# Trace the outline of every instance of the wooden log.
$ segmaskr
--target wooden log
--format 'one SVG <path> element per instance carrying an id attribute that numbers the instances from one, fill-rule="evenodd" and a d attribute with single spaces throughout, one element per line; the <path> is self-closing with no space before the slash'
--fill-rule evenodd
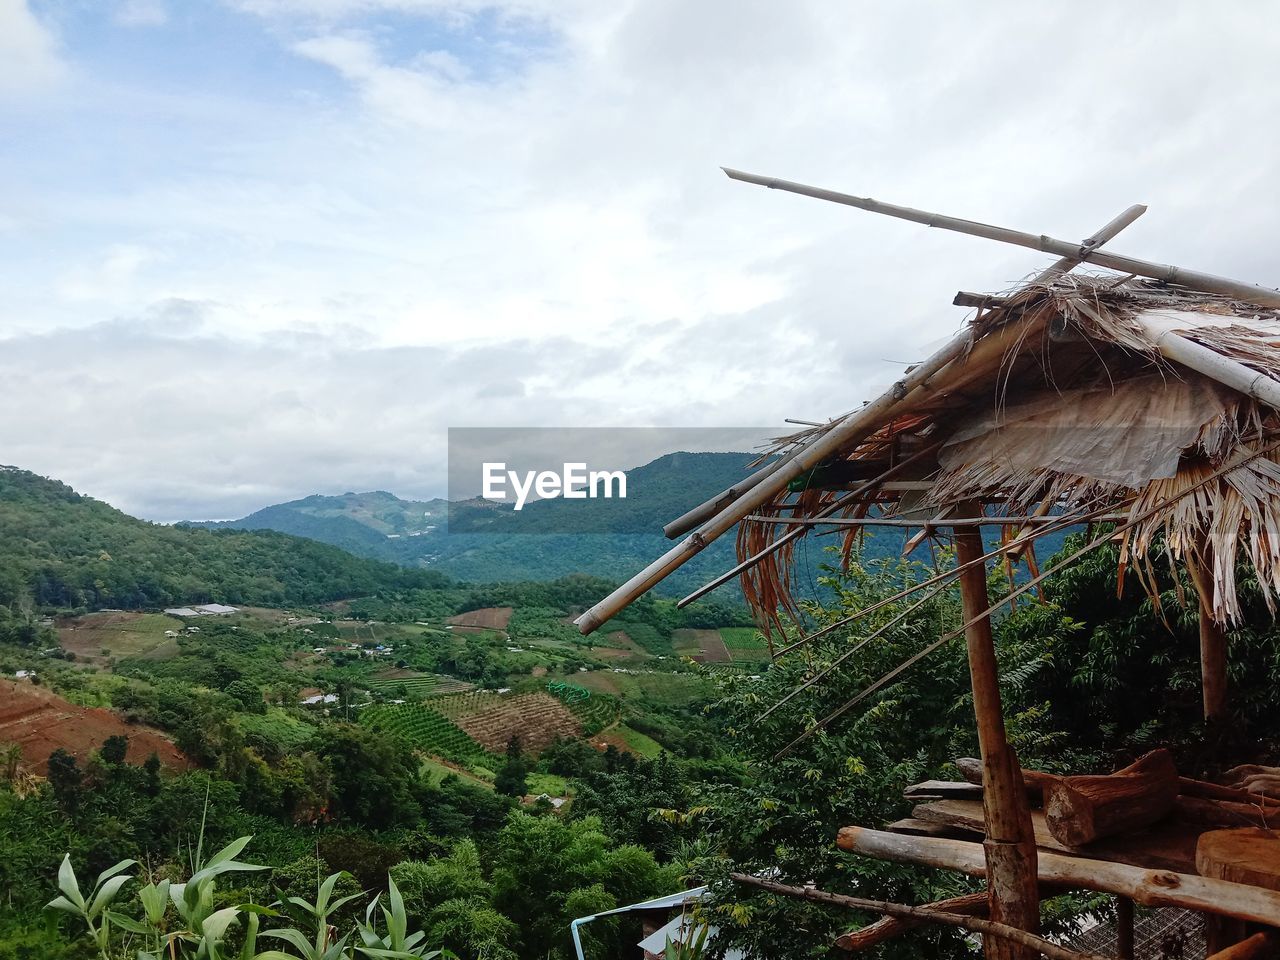
<path id="1" fill-rule="evenodd" d="M 730 178 L 845 205 L 938 228 L 1021 246 L 1065 257 L 1074 256 L 1118 272 L 1151 278 L 1193 289 L 1223 294 L 1266 307 L 1280 307 L 1280 292 L 1244 282 L 1116 254 L 1083 250 L 1072 243 L 1048 237 L 923 211 L 793 182 L 722 168 Z"/>
<path id="2" fill-rule="evenodd" d="M 1095 776 L 1073 776 L 1054 778 L 1044 784 L 1044 806 L 1047 825 L 1054 837 L 1067 846 L 1081 846 L 1101 838 L 1151 825 L 1169 813 L 1179 792 L 1178 775 L 1170 753 L 1162 749 L 1148 753 L 1130 765 L 1112 774 Z"/>
<path id="3" fill-rule="evenodd" d="M 1068 847 L 1056 839 L 1048 829 L 1043 811 L 1031 810 L 1031 818 L 1036 845 L 1041 850 L 1089 857 L 1139 866 L 1149 869 L 1165 869 L 1180 872 L 1194 872 L 1195 841 L 1201 828 L 1169 818 L 1142 833 L 1105 838 L 1082 848 Z M 946 799 L 919 804 L 913 808 L 912 817 L 917 820 L 932 822 L 959 832 L 983 836 L 984 822 L 982 804 L 972 801 Z M 1239 826 L 1242 821 L 1232 820 L 1226 825 Z"/>
<path id="4" fill-rule="evenodd" d="M 968 624 L 965 635 L 977 730 L 983 768 L 984 846 L 989 882 L 991 919 L 1035 934 L 1039 929 L 1039 900 L 1036 867 L 1036 847 L 1026 791 L 1021 782 L 1016 756 L 1006 740 L 990 617 L 980 615 L 989 605 L 985 564 L 969 565 L 959 577 L 963 613 Z M 957 563 L 964 565 L 984 555 L 981 533 L 974 527 L 956 528 L 954 539 Z M 1022 946 L 1005 941 L 984 941 L 984 953 L 988 960 L 1034 960 L 1034 955 Z M 969 504 L 969 515 L 981 515 L 980 503 Z"/>
<path id="5" fill-rule="evenodd" d="M 1196 851 L 1196 866 L 1201 875 L 1280 891 L 1280 832 L 1251 827 L 1206 832 L 1199 838 Z"/>
<path id="6" fill-rule="evenodd" d="M 1022 768 L 1021 773 L 1023 782 L 1029 796 L 1036 804 L 1042 801 L 1044 783 L 1057 778 L 1053 774 Z M 981 762 L 978 758 L 957 758 L 954 763 L 966 781 L 981 786 L 983 781 Z"/>
<path id="7" fill-rule="evenodd" d="M 1262 807 L 1253 805 L 1193 796 L 1180 795 L 1175 799 L 1174 812 L 1182 819 L 1207 826 L 1218 827 L 1232 827 L 1249 826 L 1266 827 L 1268 819 Z"/>
<path id="8" fill-rule="evenodd" d="M 1280 926 L 1280 893 L 1234 882 L 1169 871 L 1149 870 L 1129 865 L 1042 851 L 1037 862 L 1041 882 L 1128 896 L 1139 904 L 1156 907 L 1178 907 L 1233 917 L 1270 926 Z M 911 837 L 857 827 L 846 827 L 840 830 L 836 844 L 843 850 L 878 858 L 955 870 L 976 876 L 987 875 L 983 847 L 973 842 L 926 837 Z"/>
<path id="9" fill-rule="evenodd" d="M 1265 808 L 1270 807 L 1280 808 L 1280 798 L 1265 795 L 1255 792 L 1185 777 L 1179 777 L 1180 789 L 1183 794 L 1206 798 L 1260 806 Z"/>
<path id="10" fill-rule="evenodd" d="M 1272 960 L 1280 955 L 1280 939 L 1274 931 L 1262 931 L 1254 934 L 1246 939 L 1225 948 L 1208 956 L 1206 960 Z"/>
<path id="11" fill-rule="evenodd" d="M 927 924 L 924 919 L 892 916 L 886 916 L 877 921 L 842 935 L 835 940 L 835 947 L 851 952 L 863 951 Z M 988 917 L 988 895 L 985 891 L 959 896 L 921 905 L 920 909 L 979 917 Z"/>
<path id="12" fill-rule="evenodd" d="M 945 823 L 911 817 L 902 819 L 886 825 L 885 829 L 892 832 L 926 836 L 940 836 L 953 837 L 968 831 L 958 829 Z"/>
<path id="13" fill-rule="evenodd" d="M 904 789 L 903 795 L 905 799 L 919 800 L 928 798 L 974 800 L 980 800 L 982 796 L 982 789 L 980 785 L 976 785 L 966 782 L 930 780 L 911 785 Z"/>
<path id="14" fill-rule="evenodd" d="M 936 923 L 964 928 L 983 934 L 985 939 L 993 937 L 1018 944 L 1033 957 L 1041 954 L 1055 960 L 1111 960 L 1100 955 L 1074 951 L 1003 923 L 957 913 L 940 911 L 921 907 L 836 894 L 808 887 L 799 887 L 762 879 L 746 874 L 736 872 L 729 874 L 736 882 L 780 895 L 894 916 L 918 919 L 927 923 Z"/>

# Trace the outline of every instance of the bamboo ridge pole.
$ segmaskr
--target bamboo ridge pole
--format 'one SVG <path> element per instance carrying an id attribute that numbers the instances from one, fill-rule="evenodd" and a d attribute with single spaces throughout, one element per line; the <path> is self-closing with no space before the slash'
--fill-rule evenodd
<path id="1" fill-rule="evenodd" d="M 916 391 L 938 371 L 964 358 L 963 372 L 975 375 L 989 364 L 1000 364 L 1006 349 L 1040 328 L 1041 320 L 1027 324 L 1007 324 L 984 338 L 968 352 L 973 336 L 973 330 L 966 330 L 935 355 L 911 370 L 899 384 L 906 391 L 902 400 L 898 398 L 895 387 L 841 421 L 798 451 L 785 468 L 777 470 L 698 529 L 581 615 L 575 621 L 583 635 L 589 634 L 740 521 L 742 517 L 770 502 L 796 476 L 819 465 L 832 455 L 871 434 L 896 413 L 904 411 L 924 397 Z"/>
<path id="2" fill-rule="evenodd" d="M 1113 238 L 1143 215 L 1148 208 L 1143 205 L 1133 205 L 1084 240 L 1077 251 L 1072 255 L 1063 257 L 1040 272 L 1029 282 L 1029 286 L 1047 282 L 1058 275 L 1069 271 L 1082 262 L 1082 255 L 1087 251 L 1091 251 Z M 748 489 L 764 478 L 764 471 L 758 471 L 743 481 L 683 515 L 664 527 L 664 533 L 670 540 L 685 533 L 739 496 L 743 490 Z M 741 563 L 731 572 L 713 582 L 715 586 L 707 585 L 680 601 L 679 607 L 686 605 L 758 562 L 769 554 L 763 552 Z M 907 392 L 905 380 L 899 380 L 891 390 L 894 396 L 904 398 Z M 948 350 L 960 346 L 958 338 L 943 350 Z M 1005 298 L 1004 307 L 1016 302 L 1016 298 Z M 963 349 L 957 356 L 963 355 Z"/>
<path id="3" fill-rule="evenodd" d="M 989 525 L 1003 526 L 1018 523 L 1030 526 L 1052 523 L 1058 517 L 1029 515 L 1017 516 L 984 516 L 980 517 L 911 519 L 890 517 L 870 518 L 824 518 L 820 517 L 798 518 L 774 517 L 762 515 L 747 515 L 743 521 L 782 525 L 793 525 L 809 526 L 830 525 L 836 527 L 878 526 L 901 527 L 969 527 Z M 1124 519 L 1122 515 L 1111 515 L 1098 518 L 1098 522 L 1111 522 Z"/>
<path id="4" fill-rule="evenodd" d="M 722 168 L 731 179 L 833 202 L 934 227 L 1024 247 L 1064 257 L 1075 257 L 1106 268 L 1203 291 L 1222 294 L 1267 307 L 1280 308 L 1280 292 L 1244 282 L 1178 267 L 1100 251 L 1053 238 L 919 210 L 798 183 Z"/>
<path id="5" fill-rule="evenodd" d="M 1280 409 L 1280 382 L 1238 361 L 1225 356 L 1182 335 L 1163 328 L 1149 317 L 1139 313 L 1134 319 L 1153 341 L 1156 348 L 1163 356 L 1257 400 L 1274 409 Z"/>
<path id="6" fill-rule="evenodd" d="M 1241 466 L 1280 447 L 1280 441 L 1276 441 L 1234 458 L 1191 486 L 1154 505 L 1113 530 L 1100 536 L 1058 563 L 1041 572 L 1023 585 L 1015 589 L 984 611 L 983 616 L 993 613 L 1006 603 L 1035 587 L 1051 575 L 1164 509 Z M 971 621 L 933 642 L 867 687 L 851 700 L 806 730 L 775 754 L 773 760 L 778 760 L 801 742 L 825 727 L 865 698 L 880 689 L 903 672 L 947 642 L 959 636 L 971 625 Z"/>
<path id="7" fill-rule="evenodd" d="M 799 449 L 790 452 L 783 463 L 754 483 L 741 504 L 733 488 L 685 516 L 709 517 L 703 526 L 575 620 L 582 634 L 589 634 L 693 556 L 752 511 L 772 500 L 793 477 L 821 463 L 827 456 L 872 433 L 894 411 L 906 411 L 929 396 L 926 385 L 934 375 L 957 366 L 963 368 L 952 388 L 957 388 L 986 370 L 988 365 L 1003 362 L 1005 348 L 1015 347 L 1039 328 L 1034 325 L 1008 323 L 975 344 L 972 328 L 962 331 L 942 349 L 912 369 L 880 397 L 836 422 L 824 433 Z M 1109 239 L 1142 214 L 1144 207 L 1131 207 L 1042 273 L 1037 279 L 1074 267 L 1086 251 Z M 728 504 L 721 507 L 726 495 L 732 495 Z"/>
<path id="8" fill-rule="evenodd" d="M 1054 960 L 1111 960 L 1101 955 L 1074 951 L 999 922 L 959 913 L 951 913 L 935 909 L 837 894 L 806 887 L 798 887 L 761 879 L 745 874 L 736 872 L 729 875 L 738 883 L 784 896 L 926 922 L 958 927 L 1020 944 L 1035 954 L 1041 954 Z"/>
<path id="9" fill-rule="evenodd" d="M 1040 851 L 1038 858 L 1038 876 L 1042 882 L 1092 890 L 1126 896 L 1143 905 L 1180 907 L 1280 927 L 1280 892 L 1235 882 L 1163 870 L 1150 870 L 1125 864 Z M 987 875 L 982 846 L 975 842 L 896 834 L 857 827 L 845 827 L 840 830 L 836 844 L 843 850 L 876 858 L 949 869 L 980 877 Z"/>

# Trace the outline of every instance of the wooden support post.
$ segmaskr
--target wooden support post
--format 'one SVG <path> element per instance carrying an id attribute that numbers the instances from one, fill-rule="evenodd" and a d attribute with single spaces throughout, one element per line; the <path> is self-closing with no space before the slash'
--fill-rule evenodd
<path id="1" fill-rule="evenodd" d="M 1134 960 L 1134 902 L 1127 897 L 1121 896 L 1116 898 L 1117 916 L 1117 955 L 1120 960 Z"/>
<path id="2" fill-rule="evenodd" d="M 1227 699 L 1227 640 L 1224 628 L 1215 621 L 1212 612 L 1212 585 L 1211 574 L 1194 561 L 1189 561 L 1187 567 L 1199 598 L 1199 629 L 1202 682 L 1203 713 L 1206 722 L 1213 724 L 1225 718 Z"/>
<path id="3" fill-rule="evenodd" d="M 990 616 L 980 616 L 989 606 L 985 563 L 976 563 L 966 568 L 959 578 L 964 618 L 971 622 L 965 633 L 980 748 L 983 766 L 985 839 L 984 844 L 992 920 L 1035 934 L 1039 929 L 1039 903 L 1036 847 L 1030 809 L 1016 756 L 1006 740 Z M 954 537 L 957 563 L 961 565 L 982 557 L 984 552 L 979 528 L 957 528 Z M 1034 960 L 1033 952 L 1011 941 L 984 938 L 984 955 L 991 960 Z M 973 503 L 964 512 L 971 517 L 981 513 L 981 504 Z"/>

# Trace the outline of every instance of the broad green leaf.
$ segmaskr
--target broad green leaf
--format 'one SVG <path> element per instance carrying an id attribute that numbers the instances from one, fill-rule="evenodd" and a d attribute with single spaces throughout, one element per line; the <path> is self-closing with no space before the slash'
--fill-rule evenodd
<path id="1" fill-rule="evenodd" d="M 200 931 L 207 940 L 222 940 L 229 926 L 236 922 L 240 910 L 236 907 L 229 907 L 216 911 L 208 916 L 201 925 Z"/>
<path id="2" fill-rule="evenodd" d="M 159 925 L 163 918 L 167 905 L 170 881 L 166 879 L 161 881 L 159 885 L 150 883 L 140 889 L 138 895 L 148 920 L 155 925 Z"/>
<path id="3" fill-rule="evenodd" d="M 84 898 L 81 894 L 69 854 L 66 854 L 58 872 L 58 888 L 71 902 L 83 908 L 85 904 Z"/>
<path id="4" fill-rule="evenodd" d="M 313 946 L 298 930 L 289 928 L 280 928 L 262 932 L 259 936 L 281 939 L 285 940 L 297 948 L 303 957 L 312 958 L 315 952 Z"/>
<path id="5" fill-rule="evenodd" d="M 141 923 L 115 911 L 107 910 L 104 915 L 112 923 L 130 932 L 143 935 L 154 935 L 156 931 L 151 927 Z"/>
<path id="6" fill-rule="evenodd" d="M 320 915 L 326 914 L 331 911 L 326 909 L 330 898 L 336 884 L 341 877 L 341 873 L 334 873 L 327 877 L 320 886 L 315 906 L 315 912 Z"/>
<path id="7" fill-rule="evenodd" d="M 64 896 L 59 896 L 46 905 L 46 909 L 50 908 L 62 910 L 77 916 L 83 916 L 83 909 L 73 903 Z"/>
<path id="8" fill-rule="evenodd" d="M 252 839 L 252 834 L 237 839 L 228 844 L 210 858 L 205 867 L 212 867 L 231 860 L 241 852 Z"/>
<path id="9" fill-rule="evenodd" d="M 87 913 L 90 918 L 95 917 L 112 902 L 122 886 L 127 883 L 132 881 L 133 877 L 125 875 L 117 875 L 110 878 L 101 885 L 88 908 Z"/>
<path id="10" fill-rule="evenodd" d="M 97 879 L 97 886 L 101 885 L 108 879 L 114 876 L 123 870 L 128 868 L 137 864 L 137 861 L 132 859 L 125 859 L 100 873 Z"/>

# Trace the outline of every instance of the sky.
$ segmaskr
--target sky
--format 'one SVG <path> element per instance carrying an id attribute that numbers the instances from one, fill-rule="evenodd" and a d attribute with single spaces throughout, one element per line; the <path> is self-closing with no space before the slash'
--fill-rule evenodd
<path id="1" fill-rule="evenodd" d="M 445 494 L 448 427 L 756 427 L 835 416 L 871 397 L 963 324 L 955 290 L 1000 291 L 1049 262 L 1043 255 L 730 181 L 719 170 L 728 166 L 1078 241 L 1136 201 L 1151 209 L 1110 246 L 1119 252 L 1272 285 L 1280 284 L 1280 38 L 1270 3 L 1137 2 L 1087 5 L 661 0 L 0 0 L 0 461 L 55 477 L 138 516 L 159 521 L 234 517 L 305 494 L 380 489 L 419 499 Z"/>

